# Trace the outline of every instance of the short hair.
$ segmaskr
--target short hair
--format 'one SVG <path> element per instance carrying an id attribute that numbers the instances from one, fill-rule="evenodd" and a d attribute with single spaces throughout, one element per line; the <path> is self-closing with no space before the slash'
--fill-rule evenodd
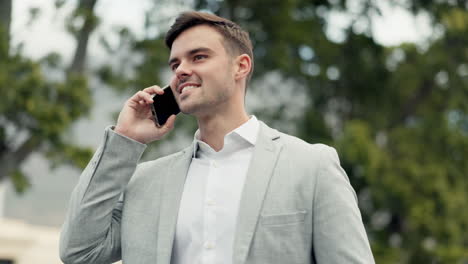
<path id="1" fill-rule="evenodd" d="M 253 46 L 248 33 L 237 24 L 229 20 L 210 13 L 191 11 L 180 13 L 166 35 L 165 40 L 166 45 L 170 50 L 174 41 L 181 33 L 190 28 L 199 25 L 209 25 L 219 32 L 223 37 L 223 45 L 227 52 L 232 55 L 236 55 L 247 54 L 251 59 L 251 68 L 246 80 L 246 87 L 251 78 L 254 64 L 253 51 Z"/>

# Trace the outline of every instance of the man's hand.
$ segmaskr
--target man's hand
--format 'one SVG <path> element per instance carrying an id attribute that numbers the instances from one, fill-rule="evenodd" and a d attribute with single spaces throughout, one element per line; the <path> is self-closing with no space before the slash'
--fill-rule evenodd
<path id="1" fill-rule="evenodd" d="M 160 139 L 166 134 L 173 129 L 175 118 L 173 114 L 161 128 L 157 127 L 152 116 L 150 104 L 152 104 L 153 100 L 152 98 L 154 94 L 162 94 L 165 92 L 158 86 L 152 86 L 138 92 L 128 99 L 120 113 L 118 119 L 117 124 L 114 130 L 115 132 L 135 140 L 141 143 L 146 144 Z"/>

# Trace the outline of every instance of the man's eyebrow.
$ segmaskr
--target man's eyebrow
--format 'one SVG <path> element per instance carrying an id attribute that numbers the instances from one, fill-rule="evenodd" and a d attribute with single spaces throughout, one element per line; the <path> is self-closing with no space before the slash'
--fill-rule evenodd
<path id="1" fill-rule="evenodd" d="M 187 51 L 189 52 L 186 52 L 185 56 L 189 56 L 200 52 L 212 53 L 213 51 L 209 48 L 203 47 L 199 47 L 201 48 L 197 48 Z M 175 62 L 179 60 L 177 57 L 176 57 L 169 59 L 168 64 L 170 65 Z"/>

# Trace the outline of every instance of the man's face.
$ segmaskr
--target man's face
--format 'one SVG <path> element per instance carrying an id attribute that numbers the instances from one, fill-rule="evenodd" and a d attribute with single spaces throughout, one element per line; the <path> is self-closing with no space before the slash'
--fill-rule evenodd
<path id="1" fill-rule="evenodd" d="M 208 114 L 212 111 L 215 111 L 230 99 L 235 92 L 234 69 L 234 64 L 233 59 L 226 51 L 223 45 L 222 35 L 210 26 L 204 25 L 199 25 L 190 28 L 181 33 L 175 40 L 172 45 L 169 62 L 170 67 L 173 72 L 173 76 L 171 80 L 171 87 L 182 112 L 189 114 Z"/>

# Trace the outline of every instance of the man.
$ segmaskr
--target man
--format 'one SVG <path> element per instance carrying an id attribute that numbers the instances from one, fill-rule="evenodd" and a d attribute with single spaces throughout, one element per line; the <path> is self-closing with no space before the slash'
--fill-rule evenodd
<path id="1" fill-rule="evenodd" d="M 244 105 L 245 90 L 253 68 L 252 46 L 248 34 L 233 22 L 210 14 L 194 12 L 180 14 L 166 36 L 166 43 L 170 50 L 169 64 L 173 74 L 170 85 L 182 112 L 195 116 L 199 127 L 192 145 L 176 154 L 136 165 L 147 143 L 160 139 L 174 127 L 175 116 L 171 116 L 163 127 L 157 128 L 152 120 L 149 105 L 153 102 L 152 95 L 164 93 L 158 86 L 149 87 L 135 94 L 125 103 L 115 127 L 106 129 L 104 142 L 82 174 L 70 202 L 70 209 L 61 235 L 60 254 L 64 263 L 109 263 L 121 259 L 127 264 L 148 263 L 169 264 L 216 263 L 300 264 L 307 263 L 374 263 L 373 258 L 357 204 L 355 194 L 344 171 L 341 167 L 335 150 L 322 144 L 310 145 L 294 137 L 278 132 L 246 113 Z"/>

